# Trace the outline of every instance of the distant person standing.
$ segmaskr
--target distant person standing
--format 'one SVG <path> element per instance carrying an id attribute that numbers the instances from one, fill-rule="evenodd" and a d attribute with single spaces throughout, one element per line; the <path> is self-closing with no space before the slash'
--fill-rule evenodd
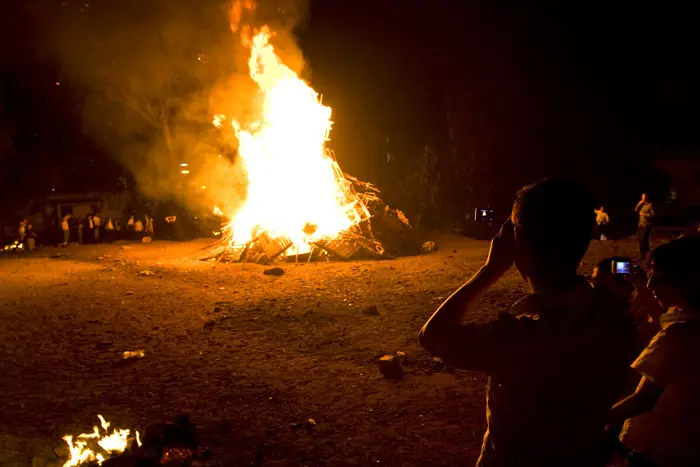
<path id="1" fill-rule="evenodd" d="M 88 234 L 89 242 L 89 243 L 93 243 L 95 239 L 94 238 L 94 225 L 93 216 L 92 214 L 88 214 L 86 218 L 86 226 Z"/>
<path id="2" fill-rule="evenodd" d="M 610 219 L 608 214 L 609 213 L 605 212 L 604 206 L 600 206 L 599 208 L 594 210 L 596 217 L 596 226 L 597 228 L 596 233 L 598 234 L 595 236 L 601 240 L 607 240 L 607 227 L 609 223 Z"/>
<path id="3" fill-rule="evenodd" d="M 146 220 L 145 229 L 146 235 L 152 238 L 153 240 L 154 234 L 154 222 L 153 217 L 147 216 L 146 215 Z"/>
<path id="4" fill-rule="evenodd" d="M 27 251 L 31 251 L 35 249 L 36 245 L 36 240 L 37 236 L 33 229 L 33 225 L 31 223 L 27 223 L 26 226 L 25 236 L 26 238 Z"/>
<path id="5" fill-rule="evenodd" d="M 635 210 L 639 216 L 639 224 L 638 235 L 640 254 L 642 260 L 645 260 L 650 250 L 650 237 L 652 229 L 652 224 L 655 213 L 651 202 L 645 193 L 643 193 L 641 199 L 636 205 Z"/>
<path id="6" fill-rule="evenodd" d="M 100 218 L 98 214 L 94 214 L 92 220 L 93 218 L 94 232 L 94 242 L 96 243 L 100 243 L 101 218 Z"/>
<path id="7" fill-rule="evenodd" d="M 62 246 L 66 246 L 68 244 L 70 237 L 70 223 L 69 223 L 71 216 L 70 214 L 66 214 L 62 219 L 61 223 L 61 227 L 63 235 L 63 239 Z"/>
<path id="8" fill-rule="evenodd" d="M 84 232 L 84 225 L 85 221 L 83 220 L 78 220 L 77 223 L 77 239 L 79 244 L 83 244 L 84 240 L 83 236 Z"/>
<path id="9" fill-rule="evenodd" d="M 116 240 L 122 240 L 122 228 L 121 224 L 119 220 L 115 220 L 117 221 L 114 221 L 114 232 Z"/>
<path id="10" fill-rule="evenodd" d="M 177 220 L 177 216 L 169 216 L 165 217 L 166 224 L 168 234 L 167 235 L 168 239 L 173 240 L 179 240 L 179 234 L 178 225 L 176 224 Z"/>
<path id="11" fill-rule="evenodd" d="M 135 239 L 140 240 L 141 240 L 143 236 L 144 228 L 143 221 L 139 218 L 137 218 L 134 223 L 134 225 Z"/>
<path id="12" fill-rule="evenodd" d="M 18 229 L 18 233 L 17 235 L 20 242 L 23 242 L 26 234 L 26 228 L 28 221 L 24 219 L 20 221 Z"/>
<path id="13" fill-rule="evenodd" d="M 133 240 L 135 236 L 134 235 L 134 228 L 135 220 L 134 215 L 131 215 L 128 220 L 127 223 L 127 235 L 128 239 Z"/>
<path id="14" fill-rule="evenodd" d="M 114 224 L 111 217 L 108 217 L 106 221 L 105 230 L 105 234 L 107 242 L 111 242 L 114 241 L 114 231 L 115 229 Z"/>

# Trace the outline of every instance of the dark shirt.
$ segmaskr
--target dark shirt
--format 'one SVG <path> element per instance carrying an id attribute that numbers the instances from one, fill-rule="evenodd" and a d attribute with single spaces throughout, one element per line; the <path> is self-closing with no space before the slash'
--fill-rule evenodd
<path id="1" fill-rule="evenodd" d="M 603 431 L 609 409 L 619 397 L 627 379 L 629 366 L 638 347 L 635 324 L 618 303 L 610 301 L 607 295 L 595 290 L 581 279 L 580 284 L 567 290 L 534 293 L 515 304 L 511 313 L 503 313 L 493 322 L 482 325 L 465 325 L 456 327 L 452 335 L 439 345 L 438 356 L 448 363 L 460 368 L 485 372 L 490 375 L 487 393 L 487 426 L 478 467 L 511 466 L 566 467 L 605 465 Z"/>

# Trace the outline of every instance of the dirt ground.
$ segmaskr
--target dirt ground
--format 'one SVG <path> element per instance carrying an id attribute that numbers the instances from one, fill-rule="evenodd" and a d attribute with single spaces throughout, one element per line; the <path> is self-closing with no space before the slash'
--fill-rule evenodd
<path id="1" fill-rule="evenodd" d="M 484 376 L 475 372 L 435 370 L 430 356 L 419 348 L 416 333 L 435 307 L 479 267 L 487 254 L 488 243 L 447 236 L 439 239 L 439 252 L 389 261 L 365 261 L 281 265 L 287 273 L 279 277 L 263 275 L 263 265 L 199 262 L 205 242 L 74 246 L 0 258 L 0 466 L 61 465 L 58 455 L 66 455 L 62 435 L 89 431 L 100 413 L 117 427 L 131 428 L 172 419 L 177 414 L 187 412 L 198 427 L 201 444 L 213 448 L 213 465 L 318 466 L 394 465 L 411 466 L 473 466 L 484 430 Z M 474 319 L 485 320 L 508 307 L 526 293 L 523 283 L 513 270 L 486 295 Z M 381 355 L 398 351 L 407 352 L 406 378 L 398 382 L 385 379 L 378 372 L 376 362 Z M 607 255 L 635 252 L 633 241 L 594 242 L 584 262 L 583 273 L 590 273 L 595 262 Z M 119 364 L 122 351 L 143 349 L 146 357 L 127 365 Z M 310 418 L 317 423 L 309 430 L 289 427 Z M 375 305 L 380 315 L 364 314 L 363 309 Z"/>

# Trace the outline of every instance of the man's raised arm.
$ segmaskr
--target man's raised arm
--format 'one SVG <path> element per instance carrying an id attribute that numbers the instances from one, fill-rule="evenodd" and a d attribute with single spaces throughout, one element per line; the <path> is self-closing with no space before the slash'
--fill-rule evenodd
<path id="1" fill-rule="evenodd" d="M 440 347 L 452 348 L 455 343 L 450 341 L 459 338 L 458 327 L 464 324 L 468 313 L 481 295 L 506 272 L 510 269 L 513 263 L 515 244 L 513 224 L 508 220 L 491 242 L 491 247 L 487 261 L 472 277 L 446 300 L 430 318 L 422 328 L 419 335 L 419 341 L 422 347 L 432 354 L 440 356 Z"/>

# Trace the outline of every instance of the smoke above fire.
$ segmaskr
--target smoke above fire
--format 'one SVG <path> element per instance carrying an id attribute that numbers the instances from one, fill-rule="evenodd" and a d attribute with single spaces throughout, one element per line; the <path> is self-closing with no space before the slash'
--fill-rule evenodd
<path id="1" fill-rule="evenodd" d="M 238 139 L 233 127 L 223 132 L 211 123 L 216 114 L 245 125 L 260 118 L 260 97 L 256 84 L 250 79 L 248 62 L 250 50 L 242 39 L 265 24 L 274 32 L 270 39 L 285 65 L 307 80 L 309 74 L 294 34 L 295 29 L 307 16 L 307 0 L 280 0 L 268 1 L 236 0 L 232 2 L 171 0 L 121 0 L 117 2 L 82 3 L 64 2 L 50 10 L 36 11 L 37 19 L 47 38 L 48 51 L 62 66 L 61 82 L 69 82 L 82 97 L 84 131 L 130 170 L 146 197 L 157 200 L 176 199 L 193 209 L 211 211 L 214 205 L 230 213 L 241 207 L 246 194 L 246 175 L 237 155 Z"/>

